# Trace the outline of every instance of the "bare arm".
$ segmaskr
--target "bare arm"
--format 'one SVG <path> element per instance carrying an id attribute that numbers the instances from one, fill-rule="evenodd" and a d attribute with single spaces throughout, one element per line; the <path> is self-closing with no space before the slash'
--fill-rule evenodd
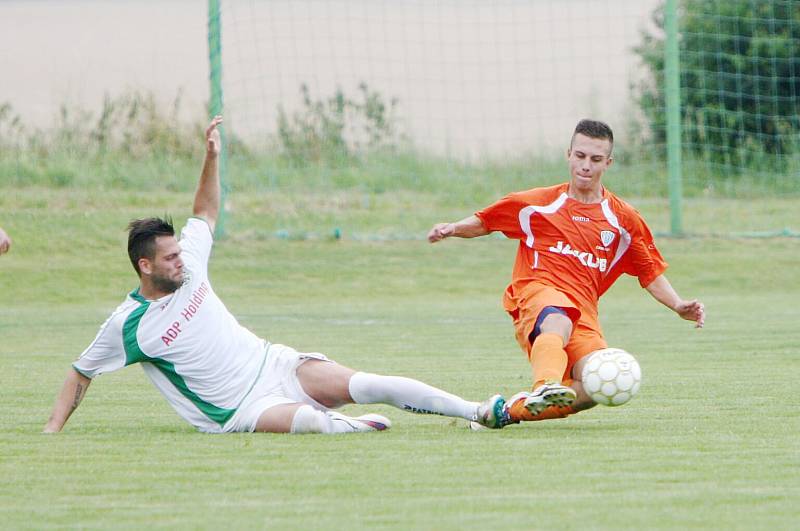
<path id="1" fill-rule="evenodd" d="M 703 328 L 705 317 L 704 305 L 696 299 L 690 300 L 682 300 L 664 275 L 660 275 L 652 282 L 645 289 L 658 301 L 674 311 L 683 319 L 695 322 L 697 328 Z"/>
<path id="2" fill-rule="evenodd" d="M 490 233 L 477 216 L 473 215 L 455 223 L 440 223 L 433 226 L 428 235 L 428 242 L 433 243 L 449 237 L 472 238 L 486 235 Z"/>
<path id="3" fill-rule="evenodd" d="M 11 246 L 12 240 L 2 228 L 0 228 L 0 255 L 4 254 L 4 253 L 8 252 Z"/>
<path id="4" fill-rule="evenodd" d="M 56 433 L 60 431 L 72 413 L 79 405 L 87 390 L 91 380 L 78 372 L 74 368 L 70 368 L 61 390 L 57 397 L 50 417 L 43 431 L 45 433 Z"/>
<path id="5" fill-rule="evenodd" d="M 221 148 L 221 138 L 217 128 L 222 122 L 222 116 L 215 116 L 206 131 L 206 154 L 193 205 L 193 215 L 205 219 L 213 232 L 219 215 L 220 203 L 220 186 L 218 161 Z"/>

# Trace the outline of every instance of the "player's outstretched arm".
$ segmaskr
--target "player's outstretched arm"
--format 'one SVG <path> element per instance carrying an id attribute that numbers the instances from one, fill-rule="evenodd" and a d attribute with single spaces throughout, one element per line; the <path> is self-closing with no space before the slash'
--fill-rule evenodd
<path id="1" fill-rule="evenodd" d="M 12 240 L 2 228 L 0 228 L 0 255 L 1 255 L 9 251 L 11 246 Z"/>
<path id="2" fill-rule="evenodd" d="M 215 116 L 206 130 L 206 154 L 193 205 L 193 215 L 205 219 L 213 232 L 219 215 L 220 203 L 220 188 L 218 159 L 221 149 L 221 140 L 218 127 L 223 121 L 222 116 Z"/>
<path id="3" fill-rule="evenodd" d="M 44 433 L 57 433 L 61 430 L 74 410 L 77 408 L 85 394 L 91 380 L 78 372 L 74 368 L 70 368 L 61 390 L 57 397 L 52 412 L 48 421 L 43 430 Z"/>
<path id="4" fill-rule="evenodd" d="M 696 328 L 703 328 L 705 317 L 704 305 L 696 299 L 690 300 L 685 300 L 680 297 L 671 285 L 667 278 L 663 275 L 660 275 L 646 287 L 647 291 L 657 300 L 674 311 L 683 319 L 695 322 Z"/>
<path id="5" fill-rule="evenodd" d="M 429 232 L 427 238 L 430 243 L 434 243 L 449 237 L 472 238 L 486 235 L 490 233 L 477 216 L 473 215 L 455 223 L 439 223 L 433 226 Z"/>

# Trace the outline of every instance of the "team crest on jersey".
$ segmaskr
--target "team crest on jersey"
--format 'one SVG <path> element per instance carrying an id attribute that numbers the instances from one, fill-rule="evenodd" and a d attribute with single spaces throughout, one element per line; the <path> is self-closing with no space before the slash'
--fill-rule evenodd
<path id="1" fill-rule="evenodd" d="M 600 232 L 601 242 L 604 247 L 608 247 L 613 241 L 615 237 L 614 232 L 608 230 L 604 230 Z"/>

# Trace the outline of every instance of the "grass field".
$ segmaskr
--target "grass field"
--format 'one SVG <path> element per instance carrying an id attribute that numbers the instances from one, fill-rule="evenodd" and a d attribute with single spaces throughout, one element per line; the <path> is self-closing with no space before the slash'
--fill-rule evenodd
<path id="1" fill-rule="evenodd" d="M 348 412 L 376 411 L 395 421 L 389 432 L 354 436 L 202 435 L 183 423 L 135 366 L 97 379 L 61 435 L 40 435 L 69 363 L 89 344 L 101 323 L 136 283 L 125 252 L 125 225 L 132 217 L 170 212 L 179 220 L 189 213 L 191 195 L 177 192 L 153 197 L 130 191 L 0 187 L 0 223 L 14 237 L 14 249 L 0 260 L 0 372 L 3 381 L 0 422 L 0 527 L 7 529 L 87 528 L 502 529 L 588 528 L 671 529 L 791 529 L 800 521 L 800 393 L 798 239 L 661 239 L 660 246 L 671 265 L 668 275 L 681 294 L 703 298 L 708 311 L 707 328 L 697 331 L 649 298 L 633 279 L 624 279 L 605 297 L 601 310 L 608 342 L 636 354 L 644 370 L 644 386 L 634 401 L 619 409 L 599 407 L 568 419 L 510 427 L 500 431 L 471 433 L 462 422 L 401 412 L 388 407 L 349 407 Z M 498 237 L 433 245 L 395 235 L 423 235 L 428 225 L 472 212 L 442 195 L 389 194 L 379 197 L 344 193 L 298 200 L 267 192 L 232 197 L 227 238 L 217 243 L 210 270 L 215 289 L 243 324 L 270 340 L 325 353 L 344 364 L 368 371 L 411 376 L 477 401 L 498 390 L 507 396 L 529 385 L 529 370 L 499 303 L 509 275 L 516 246 Z M 275 238 L 276 231 L 295 226 L 302 237 Z M 328 238 L 332 227 L 342 227 L 345 237 L 338 242 Z M 384 238 L 358 238 L 358 229 Z"/>

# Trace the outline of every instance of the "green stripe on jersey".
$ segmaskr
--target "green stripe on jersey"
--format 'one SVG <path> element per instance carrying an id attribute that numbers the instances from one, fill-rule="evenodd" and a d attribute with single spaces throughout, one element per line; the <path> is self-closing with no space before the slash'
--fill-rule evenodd
<path id="1" fill-rule="evenodd" d="M 135 300 L 141 303 L 145 303 L 149 302 L 139 293 L 139 288 L 137 287 L 136 289 L 132 291 L 129 295 Z"/>
<path id="2" fill-rule="evenodd" d="M 123 326 L 123 341 L 126 357 L 125 366 L 142 361 L 148 361 L 149 357 L 144 354 L 141 350 L 137 338 L 137 331 L 142 317 L 149 307 L 150 303 L 140 296 L 137 291 L 131 293 L 131 297 L 140 302 L 140 306 L 131 312 L 126 319 Z"/>
<path id="3" fill-rule="evenodd" d="M 138 343 L 137 332 L 141 319 L 151 304 L 139 294 L 138 289 L 130 294 L 132 298 L 140 302 L 140 306 L 128 315 L 123 326 L 123 341 L 126 357 L 126 366 L 139 362 L 150 362 L 168 379 L 183 396 L 189 400 L 204 414 L 210 419 L 222 426 L 232 417 L 237 409 L 227 409 L 216 406 L 202 399 L 188 387 L 183 377 L 178 374 L 173 363 L 162 359 L 150 357 L 143 353 Z"/>
<path id="4" fill-rule="evenodd" d="M 174 366 L 171 362 L 158 358 L 151 358 L 148 361 L 161 371 L 168 380 L 180 391 L 182 395 L 188 399 L 210 419 L 222 426 L 231 418 L 237 409 L 224 409 L 205 401 L 190 389 L 188 387 L 185 381 L 177 372 Z"/>

